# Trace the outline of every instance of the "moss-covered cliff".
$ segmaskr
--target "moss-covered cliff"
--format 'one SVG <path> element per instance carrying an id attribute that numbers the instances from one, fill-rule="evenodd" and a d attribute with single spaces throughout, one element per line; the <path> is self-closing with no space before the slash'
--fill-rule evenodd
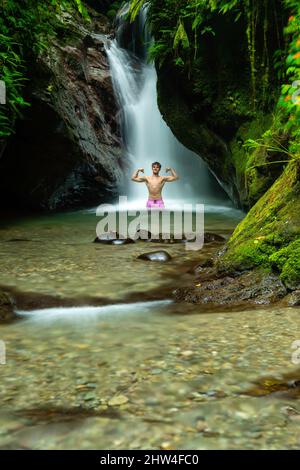
<path id="1" fill-rule="evenodd" d="M 158 83 L 159 105 L 163 116 L 177 137 L 187 146 L 200 155 L 208 164 L 233 200 L 246 209 L 252 206 L 272 184 L 282 171 L 284 164 L 253 168 L 255 165 L 284 159 L 279 148 L 277 153 L 265 151 L 249 151 L 243 146 L 247 140 L 260 138 L 273 124 L 273 114 L 280 92 L 280 82 L 273 59 L 274 54 L 283 46 L 283 29 L 275 33 L 279 22 L 286 21 L 286 13 L 281 2 L 275 2 L 275 14 L 268 1 L 261 11 L 257 5 L 255 33 L 255 51 L 249 51 L 248 35 L 244 33 L 248 27 L 248 14 L 245 7 L 234 9 L 222 14 L 221 7 L 209 10 L 203 7 L 202 33 L 195 50 L 191 43 L 191 35 L 189 22 L 185 20 L 184 24 L 191 51 L 189 55 L 183 45 L 176 50 L 171 49 L 165 59 L 160 61 L 159 46 L 155 54 L 159 79 Z M 173 21 L 176 29 L 178 18 L 167 19 L 159 13 L 159 2 L 153 2 L 151 13 L 158 46 L 165 38 L 164 28 L 170 27 Z M 202 11 L 199 6 L 198 17 L 196 11 L 189 21 L 196 21 Z M 254 59 L 255 73 L 254 79 L 251 63 Z"/>
<path id="2" fill-rule="evenodd" d="M 260 266 L 269 271 L 273 271 L 279 274 L 281 279 L 289 289 L 300 289 L 300 161 L 293 161 L 286 168 L 283 173 L 272 186 L 249 212 L 246 217 L 238 226 L 229 241 L 225 254 L 218 261 L 218 270 L 227 272 L 244 271 Z"/>

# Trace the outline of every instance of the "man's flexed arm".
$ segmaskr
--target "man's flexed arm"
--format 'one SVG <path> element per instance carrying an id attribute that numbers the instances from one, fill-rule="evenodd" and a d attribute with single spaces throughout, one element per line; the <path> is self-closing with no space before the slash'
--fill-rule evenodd
<path id="1" fill-rule="evenodd" d="M 173 176 L 166 176 L 165 179 L 166 182 L 172 182 L 178 180 L 179 178 L 176 172 L 173 168 L 166 168 L 166 172 L 171 172 L 171 175 Z"/>
<path id="2" fill-rule="evenodd" d="M 145 182 L 146 180 L 145 176 L 139 176 L 140 171 L 141 172 L 144 173 L 144 169 L 142 168 L 139 169 L 133 174 L 131 179 L 133 180 L 131 181 L 140 182 Z"/>

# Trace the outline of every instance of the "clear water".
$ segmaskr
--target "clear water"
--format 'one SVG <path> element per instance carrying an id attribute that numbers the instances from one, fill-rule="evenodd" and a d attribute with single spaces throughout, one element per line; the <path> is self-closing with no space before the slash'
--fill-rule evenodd
<path id="1" fill-rule="evenodd" d="M 161 246 L 174 256 L 169 263 L 157 265 L 137 260 L 137 254 L 157 249 L 161 245 L 140 243 L 134 245 L 110 246 L 93 244 L 96 216 L 90 211 L 22 218 L 2 219 L 0 227 L 0 284 L 13 287 L 23 293 L 18 310 L 20 321 L 9 325 L 0 325 L 0 338 L 6 344 L 6 364 L 0 365 L 1 382 L 0 447 L 4 449 L 127 449 L 299 448 L 298 402 L 283 393 L 255 397 L 247 395 L 247 390 L 264 377 L 282 379 L 287 372 L 297 379 L 300 370 L 291 361 L 292 342 L 300 338 L 299 309 L 267 309 L 229 313 L 203 311 L 200 306 L 172 303 L 170 293 L 175 286 L 192 282 L 193 276 L 187 272 L 200 259 L 211 255 L 216 247 L 208 244 L 200 253 L 187 252 L 183 245 Z M 206 214 L 206 229 L 228 235 L 239 220 L 224 212 Z"/>
<path id="2" fill-rule="evenodd" d="M 1 261 L 0 284 L 13 287 L 26 292 L 32 292 L 62 298 L 79 299 L 122 300 L 131 295 L 137 297 L 146 291 L 157 290 L 161 284 L 164 288 L 169 284 L 168 273 L 171 277 L 181 265 L 192 263 L 205 255 L 203 251 L 194 253 L 185 250 L 181 244 L 168 246 L 156 244 L 137 243 L 132 245 L 118 246 L 103 245 L 92 243 L 96 235 L 96 227 L 99 220 L 94 209 L 39 216 L 2 219 L 0 223 L 0 257 Z M 244 214 L 227 206 L 219 207 L 219 213 L 216 206 L 208 206 L 205 218 L 205 231 L 213 231 L 227 236 Z M 147 265 L 136 259 L 139 254 L 159 248 L 166 249 L 173 257 L 173 263 L 161 265 Z"/>
<path id="3" fill-rule="evenodd" d="M 95 244 L 97 218 L 94 209 L 32 217 L 3 217 L 0 222 L 0 286 L 13 291 L 17 298 L 18 322 L 0 325 L 0 339 L 6 348 L 6 364 L 0 364 L 1 383 L 0 396 L 0 449 L 217 449 L 299 449 L 300 408 L 297 401 L 285 393 L 251 394 L 247 392 L 258 379 L 271 389 L 274 380 L 285 382 L 285 373 L 299 381 L 299 368 L 292 361 L 292 343 L 300 338 L 299 321 L 300 309 L 267 308 L 253 311 L 233 312 L 214 312 L 196 305 L 172 303 L 172 290 L 178 286 L 190 285 L 195 279 L 189 270 L 202 259 L 209 257 L 219 248 L 213 244 L 205 245 L 200 252 L 187 251 L 183 244 L 167 245 L 141 242 L 131 245 L 116 246 Z M 156 75 L 153 67 L 140 62 L 138 71 L 131 56 L 113 42 L 108 50 L 117 91 L 124 108 L 124 122 L 127 147 L 135 166 L 148 167 L 153 160 L 160 160 L 164 166 L 175 166 L 181 176 L 180 185 L 170 185 L 166 192 L 167 205 L 189 202 L 206 203 L 205 229 L 228 237 L 243 215 L 219 191 L 201 159 L 179 145 L 161 118 L 156 103 Z M 165 248 L 173 258 L 167 263 L 149 263 L 137 259 L 139 254 Z M 130 208 L 144 207 L 145 193 L 140 184 L 125 188 L 131 195 Z"/>

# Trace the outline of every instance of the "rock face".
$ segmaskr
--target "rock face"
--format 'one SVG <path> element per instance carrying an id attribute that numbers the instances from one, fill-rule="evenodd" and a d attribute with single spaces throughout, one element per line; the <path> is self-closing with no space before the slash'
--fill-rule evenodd
<path id="1" fill-rule="evenodd" d="M 196 276 L 193 286 L 175 291 L 175 300 L 202 304 L 219 305 L 230 307 L 239 307 L 243 305 L 260 305 L 276 303 L 280 301 L 283 306 L 299 306 L 300 302 L 300 196 L 300 163 L 296 160 L 288 164 L 282 175 L 256 204 L 238 226 L 226 245 L 214 258 L 203 262 L 194 269 Z"/>
<path id="2" fill-rule="evenodd" d="M 218 270 L 225 273 L 236 272 L 241 272 L 259 267 L 278 273 L 281 280 L 288 289 L 295 290 L 300 289 L 300 165 L 297 160 L 289 164 L 282 175 L 248 213 L 244 220 L 239 224 L 229 241 L 225 251 L 218 261 Z"/>
<path id="3" fill-rule="evenodd" d="M 210 12 L 200 13 L 202 7 L 199 5 L 199 19 L 205 15 L 205 30 L 208 26 L 214 34 L 202 34 L 193 58 L 193 47 L 191 42 L 185 53 L 182 49 L 177 56 L 169 51 L 161 54 L 157 53 L 158 90 L 159 106 L 164 119 L 180 142 L 200 156 L 208 165 L 230 197 L 238 205 L 248 210 L 271 186 L 282 171 L 282 165 L 254 166 L 262 164 L 286 159 L 280 149 L 276 152 L 264 149 L 256 150 L 243 147 L 248 139 L 260 139 L 272 126 L 274 110 L 278 97 L 279 86 L 273 58 L 279 42 L 284 43 L 282 28 L 278 26 L 273 9 L 258 14 L 255 37 L 255 81 L 250 75 L 249 39 L 246 32 L 247 28 L 243 14 L 238 18 L 231 12 L 225 13 L 217 1 Z M 154 2 L 156 6 L 151 11 L 156 41 L 158 45 L 167 43 L 168 29 L 174 25 L 167 15 L 161 15 L 159 2 Z M 275 138 L 286 146 L 286 138 L 279 133 Z M 285 22 L 285 14 L 278 3 L 275 9 L 282 14 Z M 174 1 L 175 14 L 179 12 Z M 187 31 L 190 41 L 193 36 Z M 275 41 L 274 31 L 278 33 Z M 267 32 L 265 28 L 266 21 L 268 25 Z M 267 51 L 264 45 L 268 43 Z M 266 55 L 268 64 L 266 68 Z"/>
<path id="4" fill-rule="evenodd" d="M 247 106 L 247 92 L 238 91 L 245 102 L 244 104 L 231 102 L 233 98 L 228 90 L 224 90 L 224 104 L 216 99 L 212 101 L 208 111 L 203 104 L 208 98 L 205 93 L 211 78 L 211 70 L 205 69 L 207 77 L 205 82 L 203 78 L 203 95 L 199 96 L 194 93 L 188 80 L 184 80 L 173 67 L 162 67 L 158 72 L 158 101 L 160 110 L 164 119 L 180 142 L 201 157 L 208 165 L 210 169 L 235 204 L 247 210 L 256 203 L 261 196 L 266 192 L 282 172 L 283 164 L 269 165 L 267 164 L 274 161 L 287 160 L 281 152 L 270 152 L 263 148 L 253 151 L 249 151 L 242 145 L 249 139 L 259 139 L 271 125 L 272 121 L 271 113 L 258 112 L 252 116 L 249 104 Z M 276 138 L 281 141 L 283 146 L 287 146 L 287 136 L 283 135 Z M 204 109 L 197 113 L 193 109 L 202 105 Z M 169 76 L 175 77 L 171 82 Z M 232 106 L 226 105 L 228 101 Z"/>
<path id="5" fill-rule="evenodd" d="M 266 305 L 275 303 L 279 301 L 286 295 L 287 291 L 284 285 L 276 275 L 258 271 L 243 274 L 239 276 L 226 276 L 209 280 L 204 280 L 198 279 L 196 285 L 191 288 L 186 288 L 178 289 L 174 292 L 176 301 L 182 301 L 206 305 L 212 305 L 228 307 L 238 307 L 254 305 Z"/>
<path id="6" fill-rule="evenodd" d="M 114 97 L 108 63 L 104 47 L 105 35 L 109 33 L 109 24 L 103 15 L 93 13 L 91 23 L 85 23 L 81 20 L 66 13 L 61 19 L 63 35 L 50 41 L 49 47 L 40 54 L 31 73 L 32 79 L 28 92 L 28 101 L 32 104 L 23 120 L 18 124 L 16 135 L 10 140 L 0 162 L 0 172 L 1 202 L 5 194 L 5 204 L 51 210 L 96 204 L 113 198 L 122 179 L 123 170 L 126 163 L 122 156 L 117 104 Z"/>
<path id="7" fill-rule="evenodd" d="M 215 132 L 206 125 L 205 121 L 196 119 L 191 112 L 191 106 L 185 98 L 186 93 L 182 92 L 182 88 L 177 82 L 169 79 L 171 73 L 173 75 L 177 73 L 172 69 L 168 70 L 163 69 L 158 71 L 158 104 L 163 117 L 166 122 L 180 142 L 188 148 L 202 157 L 230 197 L 236 204 L 240 203 L 239 189 L 236 183 L 234 166 L 231 160 L 231 154 L 228 144 Z"/>

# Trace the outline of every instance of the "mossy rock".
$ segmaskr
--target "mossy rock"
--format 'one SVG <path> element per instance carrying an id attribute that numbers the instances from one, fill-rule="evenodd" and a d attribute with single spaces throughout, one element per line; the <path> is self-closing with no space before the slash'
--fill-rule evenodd
<path id="1" fill-rule="evenodd" d="M 237 227 L 229 241 L 225 253 L 218 260 L 218 269 L 222 272 L 242 272 L 259 266 L 269 271 L 273 270 L 279 273 L 281 279 L 290 289 L 296 289 L 300 281 L 300 267 L 299 262 L 300 256 L 300 160 L 295 160 L 288 165 L 281 176 L 249 212 L 245 218 Z"/>
<path id="2" fill-rule="evenodd" d="M 112 20 L 116 17 L 117 12 L 118 11 L 114 9 L 110 9 L 107 13 L 107 17 Z"/>
<path id="3" fill-rule="evenodd" d="M 295 290 L 300 288 L 300 240 L 299 238 L 285 247 L 274 253 L 270 257 L 270 261 L 275 269 L 281 272 L 281 278 L 287 287 Z"/>

